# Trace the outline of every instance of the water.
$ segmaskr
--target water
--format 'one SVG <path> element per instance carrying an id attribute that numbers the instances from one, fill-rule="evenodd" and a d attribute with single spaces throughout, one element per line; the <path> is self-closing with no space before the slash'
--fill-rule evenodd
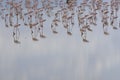
<path id="1" fill-rule="evenodd" d="M 41 39 L 40 37 L 38 42 L 36 42 L 32 41 L 30 33 L 30 30 L 26 27 L 22 28 L 21 31 L 21 36 L 20 38 L 21 44 L 16 44 L 13 42 L 12 33 L 12 29 L 10 28 L 5 28 L 4 23 L 4 21 L 0 21 L 1 23 L 0 28 L 1 26 L 0 33 L 0 80 L 119 80 L 120 78 L 119 76 L 120 72 L 120 47 L 119 43 L 120 39 L 120 29 L 116 30 L 116 31 L 111 28 L 109 28 L 110 35 L 106 37 L 103 33 L 102 26 L 100 22 L 98 20 L 98 25 L 97 26 L 93 26 L 93 32 L 88 32 L 88 37 L 89 43 L 86 43 L 82 42 L 77 24 L 76 24 L 74 29 L 73 30 L 73 35 L 69 37 L 66 33 L 65 29 L 60 26 L 59 28 L 58 26 L 58 32 L 60 32 L 56 35 L 51 32 L 47 22 L 45 24 L 46 28 L 45 33 L 47 37 L 46 39 Z"/>

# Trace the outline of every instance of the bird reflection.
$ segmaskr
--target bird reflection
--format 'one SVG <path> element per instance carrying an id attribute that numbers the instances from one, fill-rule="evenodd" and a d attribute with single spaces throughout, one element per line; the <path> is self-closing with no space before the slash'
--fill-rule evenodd
<path id="1" fill-rule="evenodd" d="M 24 24 L 24 26 L 28 26 L 28 27 L 31 31 L 32 40 L 34 41 L 38 41 L 38 36 L 39 34 L 41 38 L 46 38 L 44 31 L 45 31 L 44 27 L 45 27 L 44 23 L 47 23 L 48 18 L 51 18 L 51 26 L 50 26 L 53 33 L 56 34 L 58 33 L 57 28 L 58 27 L 62 27 L 58 24 L 62 24 L 62 25 L 65 29 L 66 30 L 68 35 L 72 35 L 73 34 L 72 31 L 75 26 L 76 22 L 78 22 L 78 24 L 83 42 L 89 42 L 89 40 L 87 38 L 88 31 L 92 32 L 94 31 L 94 27 L 91 26 L 97 26 L 97 23 L 98 19 L 101 19 L 102 29 L 103 27 L 103 32 L 105 35 L 109 35 L 109 30 L 110 26 L 115 30 L 117 30 L 120 26 L 120 22 L 118 18 L 119 9 L 120 5 L 120 1 L 116 0 L 111 0 L 109 4 L 109 2 L 105 2 L 101 0 L 83 0 L 81 3 L 77 4 L 77 0 L 68 0 L 64 1 L 62 0 L 58 0 L 58 2 L 49 0 L 26 0 L 20 1 L 14 0 L 6 1 L 0 0 L 0 13 L 1 19 L 5 21 L 5 26 L 13 28 L 13 38 L 15 43 L 20 43 L 20 39 L 19 41 L 20 35 L 20 29 L 23 22 Z M 75 20 L 76 18 L 74 17 L 77 17 L 77 20 Z M 41 6 L 39 5 L 41 2 Z M 25 5 L 23 4 L 24 2 L 25 4 Z M 55 8 L 57 7 L 58 9 Z M 52 18 L 53 16 L 53 20 Z M 21 22 L 22 20 L 22 24 Z M 54 11 L 55 10 L 57 11 Z M 100 17 L 102 18 L 99 18 Z"/>

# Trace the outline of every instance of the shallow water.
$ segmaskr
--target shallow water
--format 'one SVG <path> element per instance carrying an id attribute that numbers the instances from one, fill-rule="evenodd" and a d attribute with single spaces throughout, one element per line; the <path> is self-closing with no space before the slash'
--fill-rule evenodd
<path id="1" fill-rule="evenodd" d="M 72 32 L 73 34 L 72 36 L 68 36 L 66 33 L 65 29 L 60 25 L 58 28 L 58 34 L 52 34 L 52 33 L 48 24 L 49 23 L 45 23 L 45 33 L 47 37 L 48 38 L 42 39 L 38 37 L 39 41 L 36 42 L 31 39 L 30 31 L 27 27 L 21 28 L 21 36 L 20 38 L 21 44 L 16 44 L 13 42 L 12 33 L 12 29 L 10 28 L 5 28 L 5 27 L 3 23 L 5 22 L 1 21 L 0 26 L 1 27 L 0 32 L 0 80 L 119 80 L 120 78 L 119 73 L 120 75 L 120 44 L 119 46 L 120 38 L 120 28 L 116 31 L 110 28 L 109 29 L 110 35 L 106 36 L 103 34 L 101 22 L 100 24 L 98 20 L 98 24 L 99 25 L 91 27 L 93 28 L 93 32 L 88 32 L 88 37 L 87 37 L 90 42 L 86 43 L 82 42 L 77 24 L 75 24 L 75 26 Z"/>

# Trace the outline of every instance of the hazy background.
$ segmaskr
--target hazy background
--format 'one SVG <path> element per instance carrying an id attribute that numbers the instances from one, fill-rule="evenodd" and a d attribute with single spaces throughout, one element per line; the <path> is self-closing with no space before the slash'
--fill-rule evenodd
<path id="1" fill-rule="evenodd" d="M 20 30 L 21 32 L 21 36 L 20 38 L 21 44 L 16 44 L 13 42 L 12 33 L 12 28 L 6 28 L 4 25 L 4 21 L 0 20 L 0 72 L 0 80 L 119 80 L 120 78 L 120 29 L 116 30 L 117 31 L 113 30 L 110 26 L 109 29 L 110 35 L 106 37 L 103 33 L 102 26 L 99 20 L 98 20 L 97 24 L 99 25 L 91 27 L 93 28 L 93 32 L 88 32 L 88 37 L 87 37 L 90 42 L 86 43 L 82 42 L 82 41 L 77 23 L 74 27 L 72 32 L 73 34 L 72 36 L 68 36 L 65 29 L 60 24 L 58 28 L 58 32 L 59 32 L 57 35 L 53 34 L 50 29 L 50 24 L 51 18 L 49 18 L 47 22 L 45 24 L 45 33 L 47 37 L 46 39 L 42 39 L 38 37 L 39 41 L 37 42 L 32 41 L 29 28 L 27 27 L 21 26 Z"/>

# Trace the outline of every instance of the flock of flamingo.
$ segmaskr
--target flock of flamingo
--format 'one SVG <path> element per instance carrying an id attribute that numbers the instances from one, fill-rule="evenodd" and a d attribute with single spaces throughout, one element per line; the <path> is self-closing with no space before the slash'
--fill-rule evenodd
<path id="1" fill-rule="evenodd" d="M 77 0 L 36 0 L 5 0 L 7 1 L 0 0 L 0 15 L 1 19 L 5 21 L 5 26 L 13 28 L 13 35 L 14 43 L 20 43 L 20 29 L 22 24 L 27 27 L 30 28 L 31 32 L 31 36 L 33 41 L 38 41 L 38 38 L 36 37 L 40 36 L 42 38 L 46 38 L 46 36 L 44 34 L 44 27 L 45 27 L 44 23 L 46 23 L 48 18 L 50 18 L 53 14 L 51 16 L 51 12 L 57 7 L 58 10 L 54 13 L 54 19 L 51 19 L 52 21 L 51 25 L 49 26 L 54 34 L 56 34 L 58 33 L 57 28 L 58 26 L 61 27 L 65 28 L 66 32 L 68 35 L 72 35 L 72 30 L 75 26 L 75 22 L 76 22 L 75 16 L 77 16 L 77 20 L 80 33 L 81 33 L 81 37 L 84 43 L 85 42 L 89 42 L 87 38 L 87 32 L 90 31 L 92 32 L 93 31 L 92 26 L 97 26 L 97 23 L 96 23 L 99 17 L 101 17 L 101 20 L 103 31 L 105 35 L 109 35 L 109 31 L 108 30 L 110 25 L 114 30 L 117 30 L 120 26 L 120 22 L 118 16 L 120 5 L 120 1 L 118 0 L 111 0 L 110 2 L 106 2 L 101 0 L 83 0 L 82 2 L 78 3 Z M 44 18 L 44 15 L 49 16 L 46 18 Z M 60 22 L 63 26 L 59 26 Z"/>

